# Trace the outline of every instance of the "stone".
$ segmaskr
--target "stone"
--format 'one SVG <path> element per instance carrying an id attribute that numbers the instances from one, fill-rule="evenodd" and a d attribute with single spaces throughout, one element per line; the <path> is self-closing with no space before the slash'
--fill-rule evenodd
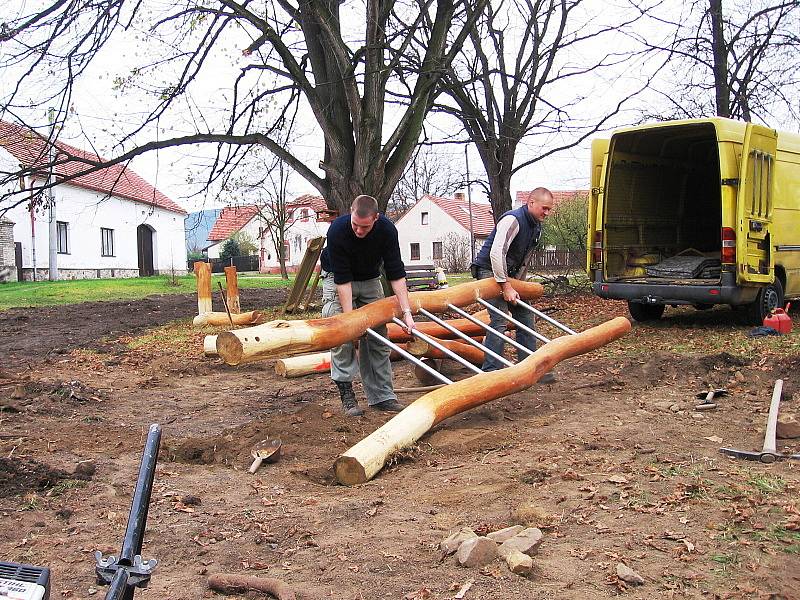
<path id="1" fill-rule="evenodd" d="M 78 463 L 75 467 L 73 473 L 78 479 L 88 480 L 92 478 L 96 472 L 96 466 L 94 462 L 90 460 L 85 460 Z"/>
<path id="2" fill-rule="evenodd" d="M 658 401 L 653 404 L 654 407 L 659 410 L 665 412 L 669 412 L 674 403 L 675 402 L 669 401 Z"/>
<path id="3" fill-rule="evenodd" d="M 535 555 L 543 537 L 541 530 L 537 528 L 526 528 L 518 534 L 502 543 L 498 550 L 498 552 L 504 559 L 513 552 L 518 551 L 530 556 Z"/>
<path id="4" fill-rule="evenodd" d="M 492 540 L 499 544 L 501 544 L 512 537 L 523 531 L 524 527 L 520 525 L 515 525 L 487 534 L 486 538 L 487 537 Z"/>
<path id="5" fill-rule="evenodd" d="M 447 555 L 455 553 L 464 541 L 478 537 L 476 533 L 471 529 L 467 527 L 464 527 L 457 532 L 452 534 L 440 542 L 440 549 Z"/>
<path id="6" fill-rule="evenodd" d="M 493 541 L 486 537 L 477 537 L 464 541 L 459 547 L 456 556 L 459 565 L 466 567 L 481 567 L 486 565 L 493 561 L 497 556 L 497 544 Z"/>
<path id="7" fill-rule="evenodd" d="M 616 573 L 620 580 L 633 585 L 642 585 L 646 582 L 638 573 L 623 563 L 618 563 L 616 569 Z"/>
<path id="8" fill-rule="evenodd" d="M 790 415 L 779 415 L 776 427 L 776 437 L 780 439 L 787 439 L 800 438 L 800 423 L 794 415 Z"/>
<path id="9" fill-rule="evenodd" d="M 527 575 L 531 573 L 533 568 L 533 561 L 531 557 L 519 551 L 513 551 L 504 558 L 511 572 L 520 575 Z"/>

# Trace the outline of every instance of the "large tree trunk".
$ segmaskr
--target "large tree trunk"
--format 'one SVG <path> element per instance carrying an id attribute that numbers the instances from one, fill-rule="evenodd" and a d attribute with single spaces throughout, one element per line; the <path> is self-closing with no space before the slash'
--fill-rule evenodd
<path id="1" fill-rule="evenodd" d="M 354 311 L 327 318 L 293 322 L 272 327 L 268 324 L 219 334 L 217 338 L 217 352 L 228 365 L 236 365 L 271 358 L 326 350 L 361 337 L 368 328 L 384 324 L 401 315 L 398 299 L 394 295 L 370 304 Z M 412 312 L 417 312 L 421 307 L 433 312 L 444 312 L 448 305 L 464 306 L 474 303 L 478 298 L 487 299 L 499 297 L 502 291 L 499 285 L 492 277 L 478 281 L 465 283 L 441 290 L 409 293 Z M 541 284 L 509 280 L 522 299 L 530 301 L 539 298 L 543 292 Z"/>
<path id="2" fill-rule="evenodd" d="M 473 376 L 446 386 L 422 396 L 385 424 L 339 457 L 334 464 L 337 481 L 345 485 L 353 485 L 368 481 L 380 470 L 392 453 L 412 444 L 433 427 L 445 419 L 495 399 L 507 396 L 530 387 L 559 362 L 568 358 L 599 348 L 621 337 L 630 330 L 631 324 L 626 318 L 618 317 L 579 334 L 561 336 L 539 348 L 535 353 L 516 365 L 500 370 Z"/>

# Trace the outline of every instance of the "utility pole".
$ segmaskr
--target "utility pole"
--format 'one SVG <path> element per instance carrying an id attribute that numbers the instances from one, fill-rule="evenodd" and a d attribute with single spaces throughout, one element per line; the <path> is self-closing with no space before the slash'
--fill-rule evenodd
<path id="1" fill-rule="evenodd" d="M 469 171 L 468 150 L 469 145 L 465 145 L 465 156 L 466 168 L 467 188 L 468 208 L 469 216 L 470 238 L 471 264 L 474 263 L 475 257 L 475 250 L 472 207 L 471 198 L 471 184 Z"/>
<path id="2" fill-rule="evenodd" d="M 55 127 L 54 109 L 51 107 L 48 112 L 51 128 L 48 151 L 48 163 L 47 192 L 49 199 L 49 281 L 55 281 L 59 279 L 58 270 L 58 238 L 54 189 L 54 168 L 53 164 L 55 155 L 54 151 L 56 134 Z"/>

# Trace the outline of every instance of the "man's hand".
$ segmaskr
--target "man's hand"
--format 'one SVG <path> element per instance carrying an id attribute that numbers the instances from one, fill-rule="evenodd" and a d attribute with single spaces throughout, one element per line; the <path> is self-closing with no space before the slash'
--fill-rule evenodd
<path id="1" fill-rule="evenodd" d="M 520 298 L 519 294 L 507 280 L 501 284 L 503 299 L 508 303 L 515 305 Z"/>
<path id="2" fill-rule="evenodd" d="M 413 316 L 410 310 L 408 310 L 403 312 L 403 320 L 405 324 L 404 329 L 407 334 L 411 334 L 411 331 L 417 327 L 414 321 Z"/>

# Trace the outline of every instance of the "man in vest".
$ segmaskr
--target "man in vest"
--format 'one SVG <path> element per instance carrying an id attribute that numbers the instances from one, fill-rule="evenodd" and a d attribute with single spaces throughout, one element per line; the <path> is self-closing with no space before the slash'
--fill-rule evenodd
<path id="1" fill-rule="evenodd" d="M 379 271 L 382 265 L 402 311 L 406 330 L 410 332 L 414 325 L 396 228 L 385 216 L 379 215 L 377 202 L 372 196 L 360 195 L 352 202 L 350 214 L 341 216 L 332 222 L 327 233 L 327 246 L 321 256 L 321 277 L 323 281 L 323 317 L 348 312 L 385 297 Z M 393 389 L 389 346 L 366 335 L 360 338 L 357 355 L 353 341 L 331 349 L 331 377 L 338 389 L 345 414 L 349 416 L 359 416 L 364 413 L 358 405 L 351 382 L 360 374 L 369 406 L 376 409 L 393 412 L 402 410 Z M 387 326 L 374 327 L 374 331 L 387 338 Z"/>
<path id="2" fill-rule="evenodd" d="M 524 280 L 530 258 L 540 239 L 543 221 L 551 212 L 554 202 L 552 192 L 540 186 L 531 192 L 526 204 L 503 214 L 496 224 L 471 266 L 472 275 L 477 279 L 494 277 L 502 289 L 502 297 L 488 301 L 503 312 L 509 310 L 514 319 L 533 329 L 534 325 L 533 314 L 525 308 L 515 305 L 520 296 L 507 279 L 512 278 Z M 484 342 L 486 347 L 499 355 L 503 355 L 504 341 L 500 336 L 488 333 Z M 530 350 L 536 350 L 536 337 L 518 328 L 516 332 L 516 341 Z M 508 321 L 490 311 L 490 326 L 501 333 L 505 332 Z M 487 353 L 482 368 L 485 372 L 503 368 L 503 364 Z M 556 380 L 552 373 L 547 373 L 539 381 L 543 383 L 551 383 Z M 518 349 L 518 361 L 528 356 Z"/>

